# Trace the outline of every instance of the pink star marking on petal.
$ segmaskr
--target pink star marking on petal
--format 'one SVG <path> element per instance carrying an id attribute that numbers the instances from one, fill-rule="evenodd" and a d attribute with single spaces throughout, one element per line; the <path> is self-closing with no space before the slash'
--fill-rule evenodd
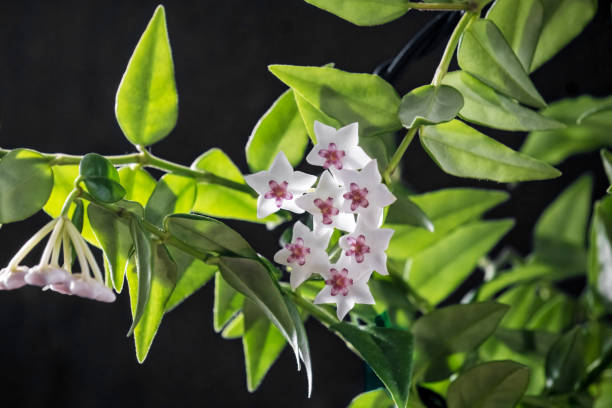
<path id="1" fill-rule="evenodd" d="M 347 237 L 346 240 L 349 246 L 349 250 L 344 253 L 348 256 L 355 256 L 355 258 L 358 263 L 362 263 L 364 260 L 364 255 L 370 252 L 370 247 L 366 243 L 366 239 L 364 235 L 359 235 L 356 239 L 352 237 Z"/>
<path id="2" fill-rule="evenodd" d="M 343 166 L 342 164 L 342 160 L 346 155 L 345 150 L 337 150 L 336 143 L 330 143 L 327 149 L 323 149 L 319 150 L 318 154 L 322 157 L 326 159 L 326 160 L 323 166 L 326 170 L 331 166 L 335 166 L 339 170 L 341 170 Z"/>
<path id="3" fill-rule="evenodd" d="M 289 192 L 287 190 L 288 186 L 288 182 L 284 181 L 279 184 L 274 180 L 270 180 L 268 184 L 271 190 L 264 194 L 264 198 L 269 199 L 275 199 L 276 204 L 279 209 L 282 205 L 283 200 L 291 200 L 294 196 Z"/>
<path id="4" fill-rule="evenodd" d="M 323 224 L 328 225 L 333 222 L 332 217 L 339 214 L 339 209 L 333 206 L 333 201 L 334 201 L 332 197 L 329 197 L 324 201 L 318 198 L 314 200 L 315 207 L 318 207 L 322 214 L 323 218 Z"/>
<path id="5" fill-rule="evenodd" d="M 340 271 L 334 268 L 330 269 L 331 278 L 325 281 L 326 285 L 331 285 L 331 295 L 335 296 L 340 292 L 343 296 L 347 296 L 349 291 L 349 286 L 353 285 L 353 279 L 348 278 L 348 271 L 345 267 Z"/>
<path id="6" fill-rule="evenodd" d="M 302 238 L 297 238 L 293 244 L 286 244 L 285 248 L 290 251 L 291 255 L 287 258 L 287 262 L 290 263 L 297 261 L 298 265 L 303 266 L 306 262 L 305 256 L 311 253 L 310 248 L 304 246 L 304 242 Z"/>
<path id="7" fill-rule="evenodd" d="M 350 192 L 344 194 L 343 197 L 348 200 L 351 200 L 351 211 L 355 211 L 359 207 L 367 208 L 369 206 L 369 202 L 367 199 L 368 189 L 366 188 L 360 189 L 356 183 L 352 182 L 350 184 Z"/>

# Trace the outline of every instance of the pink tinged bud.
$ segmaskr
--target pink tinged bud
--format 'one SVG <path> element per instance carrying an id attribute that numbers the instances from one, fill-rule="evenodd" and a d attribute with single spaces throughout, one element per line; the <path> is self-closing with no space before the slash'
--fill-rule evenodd
<path id="1" fill-rule="evenodd" d="M 42 287 L 53 284 L 64 282 L 70 279 L 71 274 L 67 271 L 63 269 L 45 265 L 46 266 L 41 266 L 37 265 L 29 270 L 24 279 L 30 285 Z"/>
<path id="2" fill-rule="evenodd" d="M 343 197 L 346 199 L 351 201 L 351 206 L 350 204 L 351 211 L 357 210 L 360 206 L 366 209 L 369 205 L 369 201 L 367 199 L 368 189 L 366 188 L 360 189 L 356 183 L 352 182 L 350 185 L 350 192 L 344 194 Z"/>
<path id="3" fill-rule="evenodd" d="M 288 187 L 288 182 L 284 181 L 279 184 L 274 180 L 270 180 L 268 184 L 271 190 L 264 194 L 264 198 L 269 199 L 274 199 L 278 208 L 282 207 L 283 200 L 291 200 L 294 196 L 289 192 L 287 191 Z"/>
<path id="4" fill-rule="evenodd" d="M 13 270 L 5 269 L 0 274 L 0 280 L 5 290 L 12 290 L 20 288 L 26 285 L 24 278 L 29 269 L 24 266 L 20 266 Z"/>
<path id="5" fill-rule="evenodd" d="M 345 267 L 340 271 L 334 268 L 330 268 L 330 272 L 331 278 L 325 281 L 326 285 L 331 286 L 331 295 L 336 296 L 339 292 L 343 296 L 347 296 L 349 291 L 349 287 L 353 285 L 353 279 L 348 278 L 348 271 Z"/>
<path id="6" fill-rule="evenodd" d="M 70 289 L 71 281 L 72 280 L 68 280 L 60 283 L 55 283 L 50 285 L 49 288 L 54 291 L 61 294 L 68 295 L 72 295 L 72 293 Z"/>
<path id="7" fill-rule="evenodd" d="M 346 240 L 349 246 L 349 250 L 344 253 L 348 256 L 354 256 L 358 263 L 362 263 L 365 258 L 365 254 L 370 253 L 370 247 L 366 243 L 366 239 L 364 235 L 360 235 L 356 238 L 352 237 L 347 237 Z"/>
<path id="8" fill-rule="evenodd" d="M 323 166 L 326 170 L 327 169 L 332 166 L 336 167 L 339 171 L 343 168 L 342 159 L 346 156 L 346 152 L 342 150 L 337 150 L 336 143 L 330 143 L 327 149 L 323 149 L 319 150 L 318 154 L 326 160 Z"/>
<path id="9" fill-rule="evenodd" d="M 101 284 L 98 284 L 97 291 L 96 290 L 95 300 L 101 301 L 102 302 L 111 303 L 115 301 L 116 300 L 116 296 L 113 291 L 109 288 Z"/>
<path id="10" fill-rule="evenodd" d="M 93 283 L 94 283 L 93 279 L 83 276 L 75 275 L 72 280 L 70 284 L 70 292 L 74 295 L 85 298 L 94 299 L 96 294 L 96 289 Z"/>
<path id="11" fill-rule="evenodd" d="M 285 245 L 285 248 L 290 251 L 290 254 L 286 261 L 289 263 L 297 262 L 298 265 L 303 266 L 306 262 L 306 255 L 310 254 L 311 251 L 310 248 L 304 246 L 304 242 L 302 238 L 297 238 L 294 243 Z"/>
<path id="12" fill-rule="evenodd" d="M 333 201 L 334 201 L 332 197 L 329 197 L 324 201 L 318 198 L 314 200 L 314 205 L 320 210 L 323 217 L 323 224 L 327 225 L 332 224 L 333 221 L 332 216 L 335 216 L 339 214 L 339 209 L 333 206 Z"/>

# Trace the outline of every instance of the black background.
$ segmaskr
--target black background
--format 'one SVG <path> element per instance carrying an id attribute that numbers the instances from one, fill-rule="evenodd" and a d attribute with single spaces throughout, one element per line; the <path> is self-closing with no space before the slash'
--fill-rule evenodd
<path id="1" fill-rule="evenodd" d="M 130 406 L 164 407 L 169 406 L 270 407 L 274 406 L 343 407 L 363 389 L 363 364 L 335 338 L 314 321 L 308 324 L 315 373 L 313 398 L 307 400 L 305 375 L 296 372 L 292 355 L 286 349 L 255 395 L 246 391 L 241 342 L 224 340 L 212 331 L 212 285 L 207 286 L 166 317 L 144 365 L 137 364 L 131 339 L 124 337 L 130 323 L 129 301 L 126 292 L 110 305 L 42 292 L 32 287 L 0 294 L 0 393 L 3 406 L 46 406 L 52 404 L 87 407 Z M 244 145 L 254 125 L 285 87 L 266 70 L 268 64 L 322 65 L 331 61 L 346 71 L 369 72 L 379 63 L 393 56 L 434 14 L 415 11 L 388 25 L 361 29 L 298 0 L 186 1 L 165 2 L 180 99 L 179 122 L 172 135 L 152 148 L 161 157 L 187 164 L 210 147 L 221 147 L 246 172 Z M 114 120 L 114 94 L 131 53 L 157 3 L 151 1 L 4 1 L 0 5 L 0 144 L 3 148 L 29 147 L 45 152 L 120 154 L 133 151 Z M 602 0 L 596 20 L 573 43 L 531 77 L 547 102 L 582 94 L 606 96 L 612 92 L 610 45 L 610 2 Z M 538 214 L 555 195 L 586 170 L 593 172 L 596 182 L 595 198 L 602 195 L 606 184 L 596 153 L 573 157 L 559 167 L 565 174 L 557 180 L 525 183 L 513 189 L 511 201 L 492 212 L 493 217 L 510 216 L 518 219 L 518 225 L 503 241 L 526 254 L 531 245 L 530 230 Z M 504 186 L 457 179 L 443 174 L 415 142 L 404 161 L 406 179 L 418 192 L 456 185 L 508 188 Z M 4 265 L 25 240 L 46 221 L 46 216 L 41 214 L 21 223 L 6 225 L 0 229 L 0 265 Z M 430 81 L 442 51 L 441 45 L 426 56 L 408 65 L 395 84 L 400 94 Z M 262 227 L 231 222 L 261 252 L 271 257 L 277 247 L 276 238 Z M 504 143 L 516 148 L 521 145 L 524 135 L 496 133 Z"/>

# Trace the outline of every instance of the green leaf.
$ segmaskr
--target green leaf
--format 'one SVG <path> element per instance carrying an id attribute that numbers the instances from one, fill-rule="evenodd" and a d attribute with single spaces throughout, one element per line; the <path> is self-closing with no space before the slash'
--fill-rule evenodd
<path id="1" fill-rule="evenodd" d="M 494 333 L 499 323 L 509 308 L 509 306 L 494 302 L 477 303 L 453 305 L 435 310 L 417 320 L 412 329 L 417 348 L 426 352 L 431 356 L 439 356 L 448 355 L 459 352 L 468 352 L 475 349 Z"/>
<path id="2" fill-rule="evenodd" d="M 242 308 L 244 300 L 244 296 L 238 292 L 224 280 L 220 273 L 218 271 L 215 275 L 215 294 L 213 312 L 214 331 L 219 332 L 223 330 L 223 329 Z"/>
<path id="3" fill-rule="evenodd" d="M 597 0 L 541 0 L 544 7 L 543 22 L 542 28 L 531 66 L 531 71 L 535 71 L 539 67 L 555 55 L 573 39 L 580 34 L 586 25 L 592 20 L 597 10 Z"/>
<path id="4" fill-rule="evenodd" d="M 612 306 L 612 299 L 609 288 L 609 274 L 612 269 L 612 196 L 608 196 L 601 200 L 595 203 L 593 217 L 591 223 L 588 264 L 588 279 L 590 287 L 594 289 L 599 299 L 603 300 L 605 306 L 609 308 Z"/>
<path id="5" fill-rule="evenodd" d="M 244 334 L 244 315 L 240 311 L 225 327 L 220 335 L 225 339 L 234 339 L 241 338 Z"/>
<path id="6" fill-rule="evenodd" d="M 424 228 L 430 232 L 434 232 L 434 226 L 432 222 L 418 205 L 411 200 L 407 196 L 399 194 L 395 192 L 397 199 L 389 208 L 385 222 L 389 224 L 401 224 Z"/>
<path id="7" fill-rule="evenodd" d="M 376 0 L 305 0 L 306 2 L 340 17 L 354 24 L 361 26 L 371 26 L 380 25 L 396 19 L 402 16 L 411 8 L 407 0 L 387 0 L 383 2 Z"/>
<path id="8" fill-rule="evenodd" d="M 539 287 L 535 284 L 526 284 L 512 288 L 501 295 L 496 301 L 506 304 L 510 306 L 510 310 L 506 314 L 500 325 L 505 328 L 512 329 L 518 329 L 523 328 L 530 319 L 536 309 L 542 305 L 543 301 L 538 291 Z"/>
<path id="9" fill-rule="evenodd" d="M 280 96 L 262 117 L 256 125 L 246 145 L 246 152 L 247 162 L 251 171 L 255 172 L 269 169 L 278 152 L 283 151 L 292 165 L 296 166 L 302 161 L 308 141 L 307 132 L 298 110 L 293 91 L 289 90 Z"/>
<path id="10" fill-rule="evenodd" d="M 280 355 L 286 344 L 286 340 L 274 325 L 270 321 L 257 305 L 246 298 L 243 309 L 244 325 L 243 345 L 245 360 L 247 379 L 247 387 L 250 392 L 254 391 L 258 388 L 268 371 Z"/>
<path id="11" fill-rule="evenodd" d="M 125 188 L 126 192 L 125 200 L 137 202 L 143 207 L 145 207 L 157 184 L 155 180 L 148 172 L 138 167 L 127 166 L 119 169 L 118 171 L 121 185 Z"/>
<path id="12" fill-rule="evenodd" d="M 533 330 L 542 330 L 555 333 L 560 333 L 572 323 L 575 310 L 575 302 L 567 296 L 561 293 L 556 293 L 535 311 L 526 325 L 524 329 Z"/>
<path id="13" fill-rule="evenodd" d="M 150 295 L 139 321 L 134 330 L 134 336 L 137 358 L 140 363 L 143 363 L 148 353 L 153 340 L 157 332 L 166 309 L 166 304 L 175 286 L 177 277 L 177 268 L 164 245 L 155 245 L 153 254 L 154 258 L 150 287 Z M 136 280 L 134 274 L 128 274 L 128 282 L 131 292 L 139 286 L 140 279 Z"/>
<path id="14" fill-rule="evenodd" d="M 553 333 L 542 331 L 520 330 L 514 330 L 502 328 L 498 328 L 494 336 L 511 349 L 519 353 L 527 354 L 546 355 L 551 346 L 555 343 L 559 336 Z"/>
<path id="15" fill-rule="evenodd" d="M 121 186 L 118 172 L 109 160 L 102 156 L 94 153 L 89 153 L 82 158 L 79 168 L 79 172 L 90 194 L 98 200 L 107 203 L 113 203 L 122 199 L 126 193 L 125 189 Z"/>
<path id="16" fill-rule="evenodd" d="M 546 367 L 547 387 L 554 393 L 561 393 L 574 391 L 584 371 L 583 359 L 584 341 L 582 330 L 580 327 L 576 327 L 564 335 L 550 348 L 546 360 Z"/>
<path id="17" fill-rule="evenodd" d="M 147 233 L 145 232 L 137 219 L 132 218 L 130 225 L 131 235 L 134 243 L 136 259 L 136 288 L 130 293 L 137 293 L 133 300 L 133 322 L 128 332 L 128 336 L 132 334 L 139 323 L 146 309 L 151 293 L 151 288 L 155 267 L 156 255 L 156 249 Z M 134 278 L 127 272 L 128 282 Z"/>
<path id="18" fill-rule="evenodd" d="M 118 89 L 116 97 L 115 112 L 117 120 L 126 138 L 134 145 L 150 145 L 166 137 L 176 125 L 178 114 L 178 97 L 174 75 L 174 68 L 166 24 L 165 12 L 164 7 L 160 5 L 156 9 L 154 14 L 138 43 L 131 57 Z"/>
<path id="19" fill-rule="evenodd" d="M 547 131 L 537 131 L 530 133 L 520 151 L 551 164 L 556 164 L 561 162 L 571 155 L 593 151 L 603 147 L 612 146 L 612 135 L 609 130 L 612 126 L 612 111 L 605 110 L 587 117 L 577 124 L 578 119 L 585 113 L 600 106 L 612 103 L 612 97 L 604 98 L 593 98 L 589 96 L 583 96 L 573 99 L 565 99 L 552 104 L 540 113 L 545 116 L 566 124 L 567 128 Z"/>
<path id="20" fill-rule="evenodd" d="M 524 131 L 537 130 L 560 129 L 566 127 L 563 123 L 539 114 L 534 111 L 519 104 L 511 98 L 499 93 L 481 81 L 464 71 L 456 71 L 447 74 L 442 82 L 459 90 L 463 96 L 464 102 L 463 108 L 459 112 L 460 117 L 473 123 L 499 129 L 514 131 Z"/>
<path id="21" fill-rule="evenodd" d="M 443 300 L 455 290 L 470 274 L 484 255 L 495 246 L 514 224 L 512 220 L 502 220 L 500 221 L 487 221 L 475 222 L 459 228 L 451 233 L 446 237 L 420 253 L 408 261 L 404 277 L 413 288 L 423 297 L 434 304 Z"/>
<path id="22" fill-rule="evenodd" d="M 457 55 L 459 66 L 483 82 L 500 92 L 514 98 L 527 105 L 541 108 L 547 105 L 529 78 L 521 63 L 497 26 L 491 21 L 482 19 L 473 22 L 463 34 Z"/>
<path id="23" fill-rule="evenodd" d="M 257 218 L 257 199 L 249 194 L 223 186 L 203 182 L 199 182 L 197 186 L 197 193 L 196 200 L 193 206 L 193 211 L 215 217 L 235 219 L 266 224 L 271 227 L 279 224 L 283 219 L 277 214 L 273 214 L 263 219 Z M 239 170 L 229 157 L 219 149 L 210 149 L 195 160 L 191 167 L 195 169 L 207 171 L 214 174 L 245 185 L 243 177 Z"/>
<path id="24" fill-rule="evenodd" d="M 609 182 L 610 183 L 612 184 L 612 152 L 606 149 L 601 149 L 600 154 L 603 166 Z M 608 192 L 610 192 L 610 189 L 608 189 Z"/>
<path id="25" fill-rule="evenodd" d="M 177 273 L 176 284 L 165 305 L 165 313 L 169 312 L 202 287 L 215 276 L 215 272 L 219 269 L 215 266 L 206 264 L 200 260 L 189 255 L 171 246 L 167 248 L 173 260 L 177 267 Z"/>
<path id="26" fill-rule="evenodd" d="M 432 85 L 426 85 L 415 89 L 403 96 L 399 109 L 399 118 L 405 128 L 411 128 L 423 125 L 443 123 L 454 119 L 463 106 L 464 103 L 462 94 L 452 87 L 447 85 L 436 86 Z"/>
<path id="27" fill-rule="evenodd" d="M 1 159 L 0 164 L 0 224 L 5 224 L 26 219 L 41 210 L 51 195 L 54 184 L 54 175 L 48 160 L 39 153 L 28 149 L 14 149 Z"/>
<path id="28" fill-rule="evenodd" d="M 337 128 L 342 127 L 342 123 L 336 119 L 329 116 L 311 104 L 311 103 L 298 93 L 294 92 L 294 96 L 300 114 L 312 143 L 316 145 L 316 136 L 314 132 L 314 122 L 315 120 L 332 127 Z"/>
<path id="29" fill-rule="evenodd" d="M 150 222 L 158 226 L 162 225 L 164 217 L 169 214 L 180 213 L 189 213 L 193 206 L 196 196 L 196 181 L 192 178 L 185 177 L 172 174 L 165 174 L 158 182 L 145 208 L 145 219 Z"/>
<path id="30" fill-rule="evenodd" d="M 415 227 L 390 223 L 387 218 L 387 224 L 396 231 L 391 240 L 387 253 L 391 258 L 402 259 L 410 258 L 447 236 L 449 232 L 462 225 L 481 216 L 485 212 L 502 202 L 508 199 L 508 194 L 501 191 L 465 188 L 450 188 L 418 195 L 410 196 L 411 200 L 425 212 L 434 225 L 434 232 Z"/>
<path id="31" fill-rule="evenodd" d="M 388 396 L 385 390 L 381 388 L 363 393 L 355 397 L 351 402 L 348 408 L 395 408 L 395 406 Z"/>
<path id="32" fill-rule="evenodd" d="M 543 162 L 513 150 L 457 120 L 434 126 L 426 126 L 420 134 L 421 143 L 429 154 L 444 171 L 455 176 L 490 180 L 500 182 L 511 182 L 546 179 L 558 177 L 561 173 L 554 168 Z"/>
<path id="33" fill-rule="evenodd" d="M 400 100 L 395 90 L 392 86 L 377 75 L 349 73 L 330 67 L 310 67 L 283 65 L 270 65 L 269 70 L 282 81 L 303 97 L 316 108 L 328 115 L 343 123 L 359 122 L 360 136 L 365 136 L 394 131 L 402 128 L 397 116 Z"/>
<path id="34" fill-rule="evenodd" d="M 413 347 L 413 336 L 407 331 L 394 328 L 372 327 L 360 327 L 346 323 L 338 323 L 330 326 L 330 330 L 340 333 L 345 340 L 352 345 L 357 353 L 372 369 L 385 386 L 397 406 L 401 408 L 407 407 L 411 383 Z"/>
<path id="35" fill-rule="evenodd" d="M 525 71 L 529 72 L 542 27 L 544 8 L 541 0 L 497 0 L 487 14 L 487 18 L 495 23 L 500 30 L 520 61 Z"/>
<path id="36" fill-rule="evenodd" d="M 449 408 L 502 408 L 515 406 L 525 392 L 529 381 L 529 368 L 512 361 L 493 361 L 478 365 L 464 372 L 449 386 L 447 400 Z"/>
<path id="37" fill-rule="evenodd" d="M 94 204 L 90 204 L 88 208 L 88 218 L 98 241 L 103 249 L 104 256 L 110 268 L 110 275 L 113 286 L 119 294 L 122 290 L 124 281 L 124 275 L 133 245 L 129 220 L 120 217 L 115 213 Z"/>

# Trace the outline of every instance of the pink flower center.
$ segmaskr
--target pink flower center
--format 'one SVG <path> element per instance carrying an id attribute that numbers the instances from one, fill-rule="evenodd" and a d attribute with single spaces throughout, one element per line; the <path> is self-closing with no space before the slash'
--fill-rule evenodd
<path id="1" fill-rule="evenodd" d="M 345 151 L 341 150 L 337 150 L 336 143 L 330 143 L 327 149 L 323 149 L 319 150 L 318 154 L 326 160 L 323 166 L 326 170 L 331 166 L 335 166 L 338 170 L 342 169 L 343 165 L 342 164 L 342 160 L 346 155 Z"/>
<path id="2" fill-rule="evenodd" d="M 315 206 L 319 208 L 323 217 L 323 224 L 330 225 L 333 221 L 332 216 L 339 214 L 339 209 L 333 206 L 333 197 L 328 197 L 325 201 L 318 198 L 314 200 Z"/>
<path id="3" fill-rule="evenodd" d="M 302 238 L 297 238 L 294 243 L 285 245 L 285 248 L 291 252 L 287 260 L 288 263 L 297 262 L 297 264 L 301 266 L 307 263 L 305 259 L 306 255 L 310 254 L 310 248 L 304 246 L 304 242 Z"/>
<path id="4" fill-rule="evenodd" d="M 364 255 L 370 252 L 370 247 L 366 244 L 366 240 L 364 235 L 359 235 L 356 239 L 352 237 L 347 237 L 346 241 L 349 245 L 349 250 L 344 253 L 348 256 L 355 256 L 356 262 L 360 263 L 364 261 Z"/>
<path id="5" fill-rule="evenodd" d="M 369 202 L 367 199 L 368 189 L 366 188 L 360 189 L 358 185 L 354 182 L 350 184 L 350 192 L 344 193 L 343 197 L 348 200 L 351 200 L 351 211 L 355 211 L 359 207 L 367 208 L 369 206 Z"/>
<path id="6" fill-rule="evenodd" d="M 283 182 L 279 184 L 275 180 L 271 180 L 269 183 L 270 190 L 264 196 L 264 198 L 269 199 L 275 199 L 277 207 L 281 207 L 283 200 L 291 200 L 294 196 L 289 192 L 287 191 L 288 185 L 287 181 L 283 181 Z"/>
<path id="7" fill-rule="evenodd" d="M 347 296 L 349 291 L 349 287 L 353 284 L 353 280 L 348 277 L 348 271 L 345 267 L 340 271 L 334 268 L 330 268 L 331 278 L 325 281 L 326 284 L 331 286 L 331 295 L 335 296 L 340 292 L 343 296 Z"/>

